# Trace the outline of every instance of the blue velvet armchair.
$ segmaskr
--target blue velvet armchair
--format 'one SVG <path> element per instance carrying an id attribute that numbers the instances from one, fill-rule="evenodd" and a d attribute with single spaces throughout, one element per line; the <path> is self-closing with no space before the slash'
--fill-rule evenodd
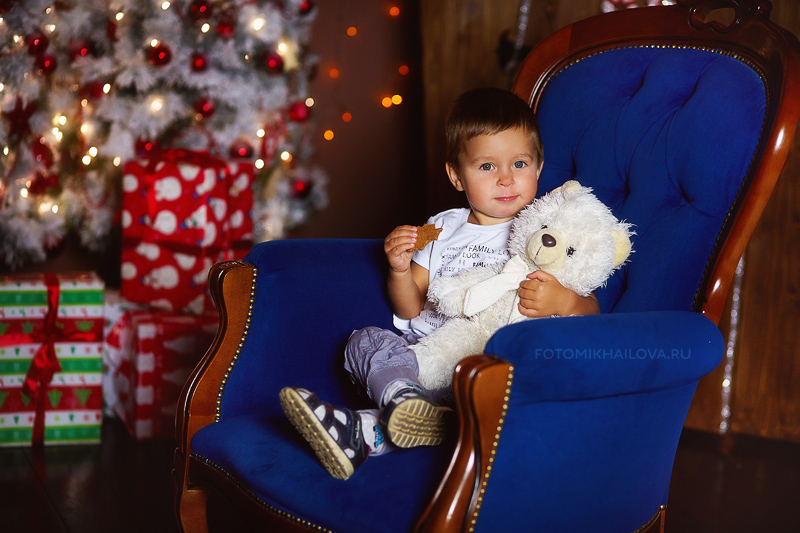
<path id="1" fill-rule="evenodd" d="M 619 217 L 635 225 L 632 260 L 598 294 L 602 315 L 531 320 L 501 329 L 480 353 L 463 361 L 454 375 L 458 422 L 451 438 L 439 447 L 411 449 L 368 460 L 347 482 L 331 478 L 286 420 L 278 402 L 278 390 L 287 385 L 305 386 L 335 404 L 364 407 L 342 369 L 342 347 L 351 331 L 369 325 L 391 328 L 391 314 L 383 293 L 385 270 L 380 240 L 277 241 L 256 245 L 243 262 L 218 263 L 210 273 L 209 286 L 220 313 L 220 329 L 214 343 L 187 383 L 178 410 L 174 481 L 178 521 L 183 531 L 206 531 L 208 498 L 222 502 L 233 529 L 276 531 L 406 532 L 493 531 L 663 531 L 672 464 L 681 431 L 698 379 L 715 368 L 723 356 L 724 341 L 717 327 L 734 269 L 782 168 L 800 111 L 797 39 L 768 21 L 768 2 L 694 1 L 668 7 L 635 9 L 600 16 L 566 27 L 540 44 L 524 62 L 513 89 L 537 109 L 546 153 L 538 192 L 542 194 L 573 178 L 590 187 Z M 731 16 L 712 16 L 718 4 Z"/>

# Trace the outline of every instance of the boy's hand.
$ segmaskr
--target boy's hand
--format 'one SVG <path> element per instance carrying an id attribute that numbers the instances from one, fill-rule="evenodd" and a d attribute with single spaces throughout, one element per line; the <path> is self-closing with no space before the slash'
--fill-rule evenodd
<path id="1" fill-rule="evenodd" d="M 386 238 L 384 244 L 384 250 L 391 270 L 396 273 L 400 274 L 409 271 L 413 254 L 413 247 L 417 240 L 417 227 L 413 226 L 399 226 L 392 231 Z"/>
<path id="2" fill-rule="evenodd" d="M 522 281 L 518 293 L 520 297 L 519 310 L 522 315 L 528 317 L 547 317 L 555 315 L 564 316 L 590 314 L 599 313 L 599 307 L 593 295 L 582 297 L 571 290 L 566 288 L 552 275 L 540 270 L 529 274 L 526 280 Z"/>

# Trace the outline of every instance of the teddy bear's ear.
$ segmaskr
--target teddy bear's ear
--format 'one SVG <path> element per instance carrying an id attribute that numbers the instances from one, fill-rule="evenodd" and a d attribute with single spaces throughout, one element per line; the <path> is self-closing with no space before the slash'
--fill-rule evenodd
<path id="1" fill-rule="evenodd" d="M 575 180 L 569 180 L 564 183 L 559 189 L 562 194 L 565 194 L 572 191 L 580 188 L 581 186 L 579 182 Z"/>
<path id="2" fill-rule="evenodd" d="M 632 249 L 632 245 L 628 233 L 624 230 L 614 230 L 612 234 L 615 244 L 615 251 L 613 263 L 614 268 L 620 266 L 628 257 Z"/>

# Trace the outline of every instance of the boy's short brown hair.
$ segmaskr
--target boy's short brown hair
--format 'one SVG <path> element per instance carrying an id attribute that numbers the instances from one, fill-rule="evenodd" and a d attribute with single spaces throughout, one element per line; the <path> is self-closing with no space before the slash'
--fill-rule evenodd
<path id="1" fill-rule="evenodd" d="M 530 134 L 534 146 L 536 163 L 541 164 L 543 157 L 541 137 L 536 116 L 528 104 L 521 98 L 512 92 L 497 88 L 482 88 L 465 92 L 456 99 L 451 106 L 446 119 L 446 163 L 456 169 L 459 168 L 459 157 L 466 142 L 479 135 L 489 135 L 512 129 L 518 128 Z"/>

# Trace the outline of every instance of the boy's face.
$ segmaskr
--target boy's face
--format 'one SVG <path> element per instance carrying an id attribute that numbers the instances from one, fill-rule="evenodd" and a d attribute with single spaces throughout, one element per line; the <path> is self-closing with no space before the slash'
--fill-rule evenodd
<path id="1" fill-rule="evenodd" d="M 510 129 L 494 134 L 476 136 L 465 143 L 465 147 L 459 157 L 459 169 L 447 165 L 448 176 L 457 190 L 465 192 L 472 212 L 468 220 L 474 224 L 486 225 L 497 224 L 511 220 L 516 214 L 533 200 L 536 194 L 541 164 L 534 159 L 535 150 L 530 136 L 521 129 Z"/>

